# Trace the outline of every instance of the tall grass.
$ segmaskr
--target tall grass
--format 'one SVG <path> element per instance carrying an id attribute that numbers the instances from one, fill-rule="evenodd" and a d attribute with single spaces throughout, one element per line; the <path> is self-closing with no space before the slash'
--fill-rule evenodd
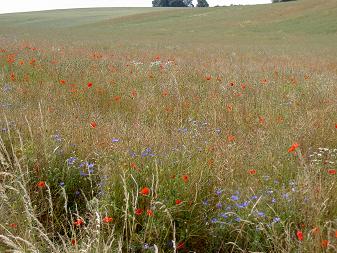
<path id="1" fill-rule="evenodd" d="M 336 205 L 336 158 L 337 154 L 336 63 L 328 58 L 318 63 L 314 56 L 300 57 L 255 51 L 248 53 L 192 50 L 173 53 L 163 49 L 151 53 L 140 50 L 131 53 L 123 49 L 113 51 L 41 44 L 32 45 L 3 40 L 0 45 L 1 85 L 0 157 L 1 165 L 0 245 L 2 251 L 23 252 L 285 252 L 308 252 L 335 251 L 337 242 Z M 300 145 L 289 151 L 294 142 Z"/>

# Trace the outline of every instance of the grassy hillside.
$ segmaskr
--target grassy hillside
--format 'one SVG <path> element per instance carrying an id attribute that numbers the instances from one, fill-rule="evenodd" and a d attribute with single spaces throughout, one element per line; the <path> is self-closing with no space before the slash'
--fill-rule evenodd
<path id="1" fill-rule="evenodd" d="M 0 15 L 0 252 L 107 252 L 311 252 L 335 252 L 337 245 L 337 200 L 336 196 L 337 132 L 337 6 L 335 0 L 300 0 L 278 4 L 213 8 L 112 8 L 61 10 Z"/>

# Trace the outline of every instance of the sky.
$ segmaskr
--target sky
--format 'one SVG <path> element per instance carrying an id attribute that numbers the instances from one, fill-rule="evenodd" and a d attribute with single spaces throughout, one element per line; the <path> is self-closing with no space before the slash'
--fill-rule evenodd
<path id="1" fill-rule="evenodd" d="M 153 0 L 0 0 L 0 14 L 3 13 L 21 12 L 30 11 L 46 10 L 55 9 L 80 8 L 95 7 L 150 7 Z M 210 6 L 220 5 L 241 4 L 257 4 L 270 3 L 272 0 L 207 0 Z M 196 0 L 193 1 L 196 2 Z"/>

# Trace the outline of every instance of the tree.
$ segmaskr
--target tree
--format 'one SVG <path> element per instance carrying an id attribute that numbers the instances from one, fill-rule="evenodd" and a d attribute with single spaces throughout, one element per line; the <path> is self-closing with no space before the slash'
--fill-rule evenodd
<path id="1" fill-rule="evenodd" d="M 197 7 L 209 7 L 209 5 L 207 1 L 208 0 L 198 0 Z"/>
<path id="2" fill-rule="evenodd" d="M 296 1 L 294 0 L 272 0 L 272 3 L 287 2 L 290 1 Z"/>
<path id="3" fill-rule="evenodd" d="M 155 7 L 193 7 L 193 0 L 153 0 L 152 2 L 152 6 Z"/>
<path id="4" fill-rule="evenodd" d="M 167 0 L 153 0 L 152 3 L 153 7 L 169 7 L 169 1 Z"/>

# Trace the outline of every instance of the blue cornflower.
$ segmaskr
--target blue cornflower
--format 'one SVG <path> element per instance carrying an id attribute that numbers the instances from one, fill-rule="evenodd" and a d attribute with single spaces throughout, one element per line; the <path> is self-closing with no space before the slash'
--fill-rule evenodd
<path id="1" fill-rule="evenodd" d="M 60 182 L 59 185 L 60 186 L 62 187 L 66 184 L 64 182 Z"/>
<path id="2" fill-rule="evenodd" d="M 282 220 L 278 217 L 274 217 L 273 219 L 273 223 L 277 223 L 281 221 Z"/>
<path id="3" fill-rule="evenodd" d="M 211 223 L 215 223 L 219 220 L 216 218 L 212 218 L 211 221 Z"/>
<path id="4" fill-rule="evenodd" d="M 77 158 L 75 157 L 71 157 L 67 159 L 67 162 L 68 166 L 72 165 L 76 162 Z"/>
<path id="5" fill-rule="evenodd" d="M 57 142 L 61 142 L 62 140 L 61 135 L 59 133 L 55 133 L 57 134 L 53 135 L 54 140 Z"/>
<path id="6" fill-rule="evenodd" d="M 242 221 L 241 220 L 241 218 L 240 217 L 236 217 L 234 220 L 238 222 Z"/>
<path id="7" fill-rule="evenodd" d="M 271 202 L 273 203 L 276 203 L 276 199 L 274 198 L 273 197 Z"/>
<path id="8" fill-rule="evenodd" d="M 121 140 L 117 138 L 112 138 L 112 142 L 115 143 L 119 142 Z"/>
<path id="9" fill-rule="evenodd" d="M 239 196 L 236 195 L 232 195 L 231 198 L 234 202 L 235 201 L 239 200 Z"/>
<path id="10" fill-rule="evenodd" d="M 221 204 L 220 202 L 216 204 L 216 207 L 220 209 L 221 207 L 222 209 L 222 202 Z"/>
<path id="11" fill-rule="evenodd" d="M 246 201 L 241 204 L 236 204 L 238 208 L 244 208 L 248 206 L 250 204 L 248 203 L 250 202 Z"/>
<path id="12" fill-rule="evenodd" d="M 289 199 L 289 194 L 287 193 L 285 193 L 282 195 L 284 199 Z"/>
<path id="13" fill-rule="evenodd" d="M 228 216 L 226 213 L 221 213 L 220 216 L 225 219 L 229 217 Z"/>
<path id="14" fill-rule="evenodd" d="M 207 199 L 202 201 L 203 205 L 207 206 L 208 204 L 209 206 L 209 203 Z"/>
<path id="15" fill-rule="evenodd" d="M 252 200 L 258 199 L 258 196 L 254 195 L 251 197 L 251 201 Z"/>
<path id="16" fill-rule="evenodd" d="M 260 211 L 259 212 L 258 210 L 257 215 L 261 217 L 265 217 L 265 213 Z"/>
<path id="17" fill-rule="evenodd" d="M 218 194 L 218 196 L 222 194 L 223 190 L 222 189 L 217 189 L 215 192 L 217 196 Z"/>

